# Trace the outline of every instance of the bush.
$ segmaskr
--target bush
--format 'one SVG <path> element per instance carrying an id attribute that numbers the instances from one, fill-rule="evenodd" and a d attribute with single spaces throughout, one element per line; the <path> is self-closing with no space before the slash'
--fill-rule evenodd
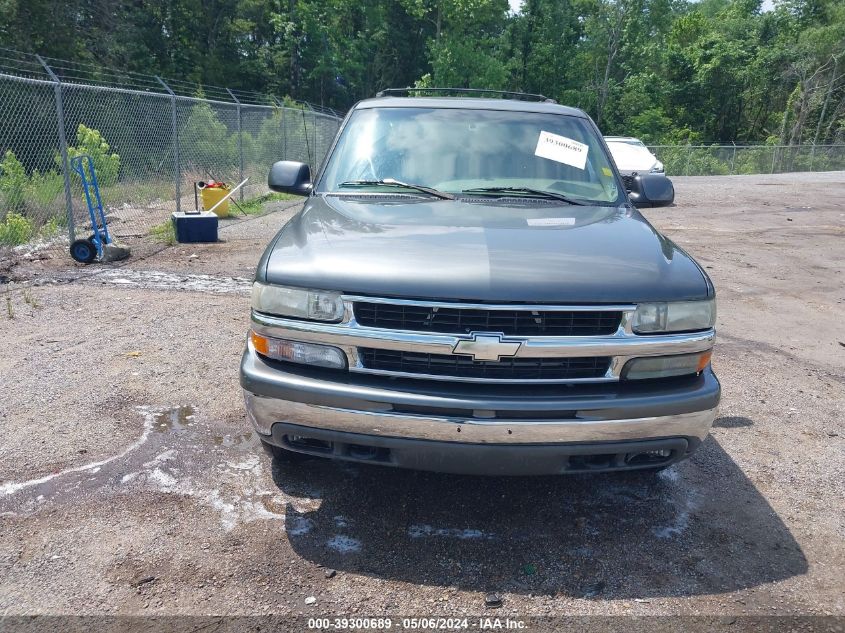
<path id="1" fill-rule="evenodd" d="M 663 162 L 667 176 L 696 175 L 724 175 L 730 173 L 730 156 L 729 151 L 717 146 L 704 146 L 692 147 L 680 145 L 679 146 L 663 147 L 654 150 L 659 160 Z"/>
<path id="2" fill-rule="evenodd" d="M 35 235 L 37 227 L 45 217 L 54 213 L 57 198 L 61 196 L 64 186 L 63 174 L 54 171 L 40 172 L 35 169 L 29 177 L 24 167 L 13 152 L 8 149 L 0 163 L 0 204 L 0 219 L 5 215 L 5 220 L 0 221 L 0 244 L 13 246 L 27 242 Z M 53 237 L 59 233 L 62 225 L 67 221 L 63 214 L 48 221 L 37 233 L 43 238 Z"/>
<path id="3" fill-rule="evenodd" d="M 52 207 L 55 203 L 57 198 L 62 195 L 64 188 L 64 180 L 61 173 L 53 171 L 41 172 L 34 170 L 31 175 L 27 189 L 27 200 L 34 203 L 42 208 L 47 208 Z"/>
<path id="4" fill-rule="evenodd" d="M 0 222 L 0 245 L 14 246 L 28 242 L 33 237 L 33 228 L 32 224 L 28 219 L 16 212 L 10 211 L 3 222 Z"/>
<path id="5" fill-rule="evenodd" d="M 777 148 L 755 147 L 740 147 L 737 151 L 735 169 L 735 173 L 740 174 L 754 174 L 769 173 L 772 169 L 773 159 L 777 158 Z"/>
<path id="6" fill-rule="evenodd" d="M 10 213 L 23 210 L 25 202 L 25 196 L 28 183 L 28 179 L 24 167 L 11 150 L 7 150 L 0 164 L 0 193 L 6 211 Z"/>
<path id="7" fill-rule="evenodd" d="M 110 152 L 110 147 L 99 131 L 80 124 L 77 130 L 77 145 L 68 147 L 68 159 L 83 155 L 87 155 L 92 158 L 98 182 L 101 187 L 115 184 L 118 179 L 120 164 L 120 158 L 118 154 Z M 61 156 L 57 153 L 54 159 L 57 165 L 62 168 Z"/>

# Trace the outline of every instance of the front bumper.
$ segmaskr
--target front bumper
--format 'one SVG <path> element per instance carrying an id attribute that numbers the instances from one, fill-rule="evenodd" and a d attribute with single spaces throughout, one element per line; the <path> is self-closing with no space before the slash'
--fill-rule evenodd
<path id="1" fill-rule="evenodd" d="M 705 438 L 714 418 L 720 394 L 719 382 L 709 368 L 697 376 L 651 384 L 487 386 L 354 376 L 266 362 L 249 347 L 242 358 L 241 379 L 248 413 L 254 427 L 266 442 L 297 451 L 357 461 L 448 472 L 499 474 L 535 474 L 640 468 L 656 465 L 631 458 L 642 453 L 661 451 L 668 454 L 659 466 L 687 457 Z"/>

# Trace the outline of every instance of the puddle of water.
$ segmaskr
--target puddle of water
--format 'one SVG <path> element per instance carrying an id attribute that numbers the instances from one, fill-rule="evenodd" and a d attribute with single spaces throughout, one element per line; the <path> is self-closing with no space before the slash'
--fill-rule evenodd
<path id="1" fill-rule="evenodd" d="M 160 433 L 171 432 L 177 432 L 185 430 L 192 422 L 194 418 L 194 407 L 191 405 L 185 405 L 165 410 L 155 414 L 154 419 L 153 430 Z"/>
<path id="2" fill-rule="evenodd" d="M 136 410 L 143 418 L 143 429 L 140 437 L 117 453 L 102 460 L 66 469 L 29 481 L 0 483 L 0 514 L 7 512 L 16 515 L 34 513 L 49 503 L 78 503 L 81 497 L 95 497 L 105 501 L 112 495 L 131 495 L 141 490 L 151 490 L 161 494 L 188 497 L 217 511 L 224 530 L 230 530 L 241 524 L 257 520 L 284 520 L 286 505 L 297 501 L 273 490 L 270 472 L 257 448 L 260 439 L 252 433 L 211 434 L 206 426 L 197 422 L 193 404 L 173 407 L 140 407 Z M 311 521 L 294 523 L 292 533 L 306 533 L 314 526 Z"/>

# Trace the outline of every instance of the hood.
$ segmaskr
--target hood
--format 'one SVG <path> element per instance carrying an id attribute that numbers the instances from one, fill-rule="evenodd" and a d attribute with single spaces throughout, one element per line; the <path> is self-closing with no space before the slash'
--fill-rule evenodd
<path id="1" fill-rule="evenodd" d="M 271 283 L 374 296 L 500 302 L 611 303 L 707 298 L 710 287 L 698 265 L 672 242 L 658 233 L 636 210 L 626 207 L 572 206 L 536 200 L 491 201 L 485 198 L 470 202 L 378 195 L 347 197 L 321 195 L 309 197 L 303 209 L 280 232 L 267 249 L 259 265 L 256 279 Z"/>
<path id="2" fill-rule="evenodd" d="M 620 171 L 633 171 L 648 172 L 658 160 L 646 147 L 621 142 L 608 142 L 608 147 L 615 163 Z"/>

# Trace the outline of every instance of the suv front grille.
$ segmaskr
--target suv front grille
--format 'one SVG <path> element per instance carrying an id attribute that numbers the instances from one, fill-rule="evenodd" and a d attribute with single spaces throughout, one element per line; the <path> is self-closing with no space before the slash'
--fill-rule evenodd
<path id="1" fill-rule="evenodd" d="M 506 335 L 527 336 L 586 336 L 615 334 L 620 324 L 623 313 L 616 311 L 532 310 L 528 309 L 501 310 L 396 304 L 356 301 L 354 305 L 355 320 L 362 326 L 396 330 L 447 333 L 500 332 Z"/>
<path id="2" fill-rule="evenodd" d="M 359 359 L 364 368 L 382 371 L 447 377 L 510 380 L 558 380 L 600 378 L 606 375 L 610 363 L 610 357 L 556 358 L 504 358 L 498 361 L 476 361 L 468 356 L 442 354 L 434 354 L 367 348 L 359 348 Z"/>

